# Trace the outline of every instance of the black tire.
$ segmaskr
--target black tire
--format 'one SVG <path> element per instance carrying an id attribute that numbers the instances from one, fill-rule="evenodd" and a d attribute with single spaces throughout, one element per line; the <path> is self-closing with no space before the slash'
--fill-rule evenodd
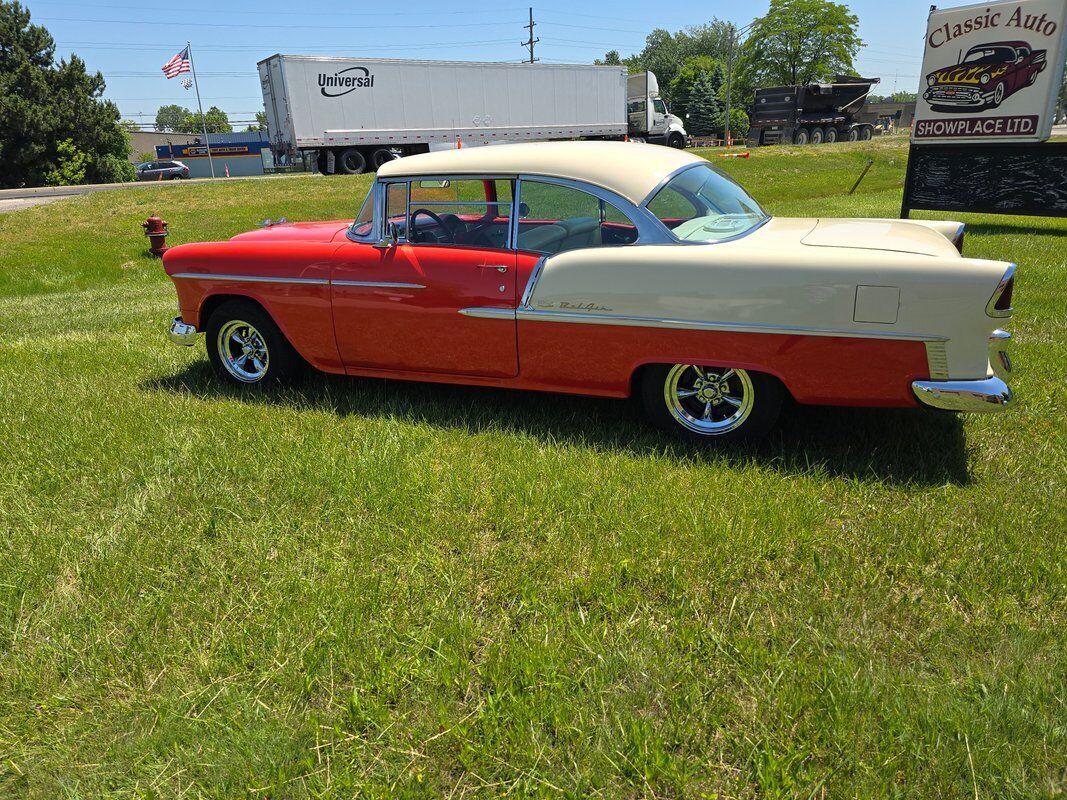
<path id="1" fill-rule="evenodd" d="M 824 131 L 820 128 L 814 128 L 811 132 L 811 145 L 817 145 L 822 144 L 824 140 Z"/>
<path id="2" fill-rule="evenodd" d="M 679 133 L 675 132 L 668 137 L 667 144 L 670 147 L 676 149 L 685 149 L 685 138 Z"/>
<path id="3" fill-rule="evenodd" d="M 1006 84 L 1001 80 L 994 89 L 993 96 L 987 107 L 992 108 L 998 108 L 1003 102 L 1007 95 Z"/>
<path id="4" fill-rule="evenodd" d="M 179 174 L 175 174 L 170 177 L 170 180 L 182 180 L 183 176 Z"/>
<path id="5" fill-rule="evenodd" d="M 860 134 L 857 127 L 850 128 L 848 133 L 847 138 L 849 142 L 855 142 L 859 140 Z"/>
<path id="6" fill-rule="evenodd" d="M 837 129 L 833 127 L 830 127 L 826 129 L 824 136 L 824 142 L 828 144 L 836 143 L 838 139 L 838 133 Z"/>
<path id="7" fill-rule="evenodd" d="M 256 303 L 246 300 L 236 299 L 225 301 L 211 313 L 205 327 L 207 352 L 209 360 L 217 374 L 229 383 L 241 386 L 262 384 L 268 385 L 288 382 L 298 375 L 304 363 L 268 314 Z M 247 358 L 249 353 L 232 337 L 231 333 L 249 343 L 259 354 L 259 361 L 255 354 L 242 365 L 238 365 L 239 353 Z M 223 348 L 228 348 L 228 357 L 224 355 Z M 250 367 L 242 376 L 244 366 Z M 249 335 L 249 331 L 257 335 Z"/>
<path id="8" fill-rule="evenodd" d="M 325 175 L 327 174 L 327 154 L 325 150 L 319 150 L 316 156 L 316 167 L 319 173 Z"/>
<path id="9" fill-rule="evenodd" d="M 868 125 L 862 125 L 859 134 L 861 141 L 868 141 L 872 139 L 873 135 L 873 128 Z"/>
<path id="10" fill-rule="evenodd" d="M 375 150 L 371 153 L 370 162 L 376 172 L 380 167 L 396 158 L 395 154 L 391 151 L 385 148 L 380 148 Z"/>
<path id="11" fill-rule="evenodd" d="M 794 144 L 801 146 L 807 145 L 809 141 L 809 133 L 807 129 L 803 128 L 795 132 L 794 139 Z"/>
<path id="12" fill-rule="evenodd" d="M 646 368 L 641 375 L 640 392 L 643 410 L 648 420 L 659 429 L 677 438 L 692 442 L 732 443 L 756 440 L 765 436 L 777 421 L 785 394 L 782 384 L 773 376 L 751 371 L 710 366 L 678 365 L 655 365 Z M 678 394 L 695 390 L 695 396 L 682 397 Z"/>
<path id="13" fill-rule="evenodd" d="M 365 157 L 361 151 L 353 148 L 341 152 L 337 161 L 337 167 L 339 171 L 345 174 L 361 174 L 366 170 L 367 162 Z"/>

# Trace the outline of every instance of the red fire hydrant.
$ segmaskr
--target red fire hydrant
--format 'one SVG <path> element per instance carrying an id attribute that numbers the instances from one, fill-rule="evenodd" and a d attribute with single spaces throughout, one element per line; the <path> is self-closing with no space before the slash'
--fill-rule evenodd
<path id="1" fill-rule="evenodd" d="M 164 242 L 169 233 L 167 229 L 167 222 L 156 216 L 150 216 L 142 225 L 146 235 L 151 240 L 150 253 L 160 258 L 166 252 L 168 248 Z"/>

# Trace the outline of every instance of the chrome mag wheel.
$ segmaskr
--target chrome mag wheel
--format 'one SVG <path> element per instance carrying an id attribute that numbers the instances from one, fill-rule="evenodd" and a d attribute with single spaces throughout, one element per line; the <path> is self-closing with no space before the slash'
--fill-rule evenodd
<path id="1" fill-rule="evenodd" d="M 270 363 L 270 356 L 264 336 L 250 323 L 237 319 L 226 322 L 220 329 L 216 341 L 217 351 L 222 365 L 227 372 L 240 382 L 254 383 L 263 379 L 267 374 Z"/>
<path id="2" fill-rule="evenodd" d="M 698 434 L 709 436 L 726 434 L 742 425 L 751 413 L 755 402 L 755 394 L 751 378 L 745 370 L 679 364 L 670 369 L 664 384 L 664 399 L 670 415 L 683 427 Z"/>

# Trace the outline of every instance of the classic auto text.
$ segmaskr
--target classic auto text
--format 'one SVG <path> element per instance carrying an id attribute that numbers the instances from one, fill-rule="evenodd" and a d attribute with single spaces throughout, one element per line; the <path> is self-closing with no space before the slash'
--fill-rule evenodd
<path id="1" fill-rule="evenodd" d="M 977 31 L 1002 27 L 1001 23 L 1005 12 L 992 12 L 987 8 L 984 12 L 954 25 L 947 23 L 931 31 L 928 36 L 929 47 L 937 48 L 955 39 Z M 1003 24 L 1003 27 L 1033 31 L 1046 36 L 1053 36 L 1058 28 L 1056 21 L 1048 19 L 1046 14 L 1036 15 L 1023 13 L 1021 6 L 1017 6 L 1013 12 Z"/>

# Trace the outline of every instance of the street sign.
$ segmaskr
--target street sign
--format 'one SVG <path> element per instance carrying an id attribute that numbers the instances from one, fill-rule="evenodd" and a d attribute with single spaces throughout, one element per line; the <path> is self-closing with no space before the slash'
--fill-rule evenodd
<path id="1" fill-rule="evenodd" d="M 929 15 L 921 82 L 911 140 L 914 144 L 1020 142 L 1040 142 L 1049 138 L 1067 55 L 1067 0 L 1010 0 L 932 11 Z"/>

